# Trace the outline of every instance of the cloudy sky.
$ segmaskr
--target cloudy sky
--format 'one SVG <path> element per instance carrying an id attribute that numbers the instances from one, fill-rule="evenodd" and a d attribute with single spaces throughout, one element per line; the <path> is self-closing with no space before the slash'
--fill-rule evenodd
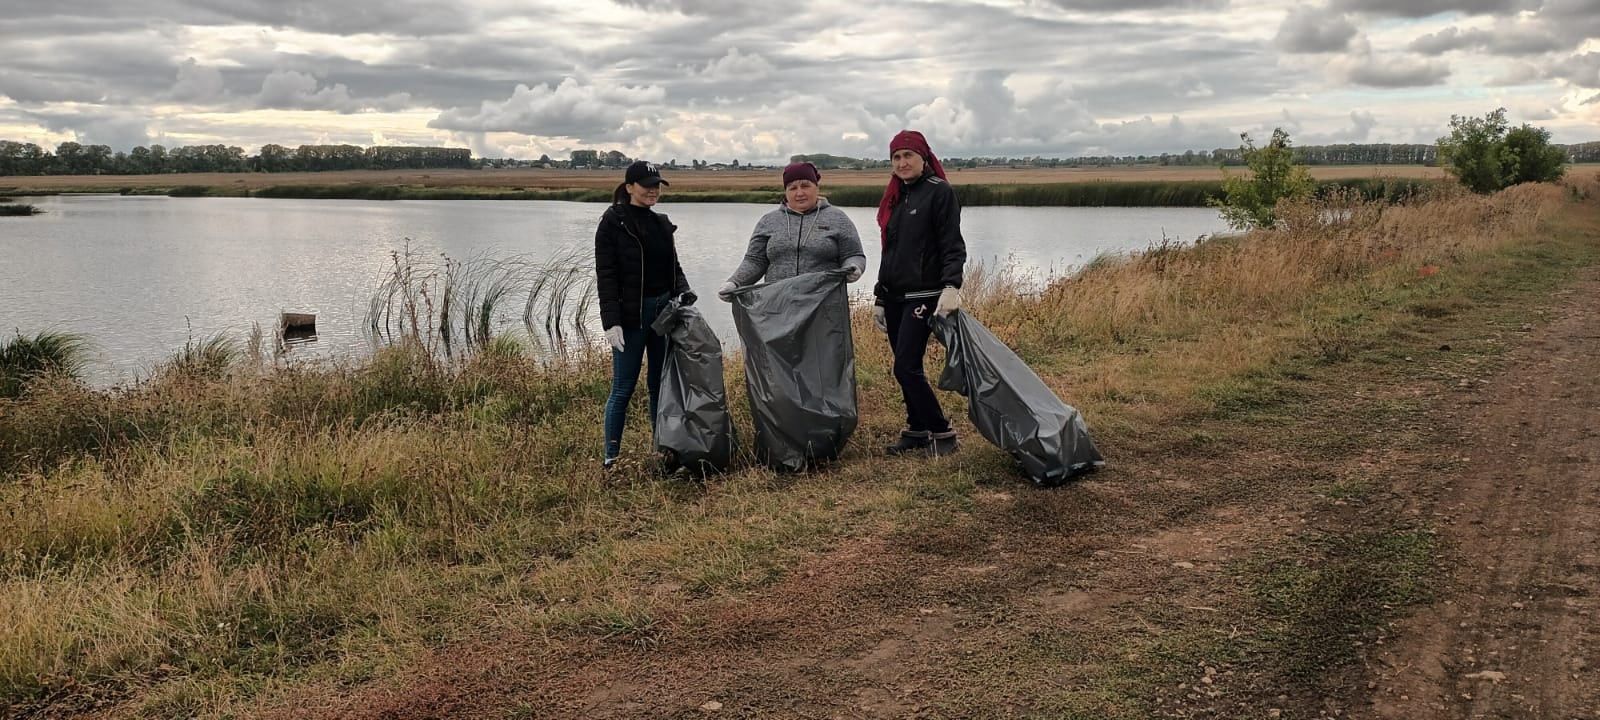
<path id="1" fill-rule="evenodd" d="M 650 159 L 768 162 L 802 151 L 885 157 L 888 137 L 905 126 L 923 130 L 941 156 L 1131 154 L 1236 146 L 1238 133 L 1287 128 L 1299 145 L 1338 142 L 1431 142 L 1445 131 L 1451 113 L 1478 115 L 1504 105 L 1513 121 L 1541 124 L 1560 142 L 1600 141 L 1600 0 L 825 0 L 774 3 L 710 0 L 0 0 L 0 138 L 54 145 L 65 140 L 113 145 L 227 143 L 254 151 L 264 142 L 465 145 L 481 156 L 561 157 L 578 148 L 615 149 Z"/>

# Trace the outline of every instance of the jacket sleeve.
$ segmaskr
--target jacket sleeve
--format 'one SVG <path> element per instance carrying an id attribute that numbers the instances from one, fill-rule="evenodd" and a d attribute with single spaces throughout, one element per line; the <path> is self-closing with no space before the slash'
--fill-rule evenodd
<path id="1" fill-rule="evenodd" d="M 960 288 L 963 282 L 964 266 L 966 259 L 966 249 L 960 226 L 960 206 L 953 187 L 946 183 L 939 186 L 943 189 L 935 200 L 935 210 L 939 223 L 937 235 L 938 251 L 942 258 L 942 270 L 941 281 L 944 286 Z"/>
<path id="2" fill-rule="evenodd" d="M 662 221 L 673 244 L 673 249 L 672 253 L 674 269 L 674 281 L 672 293 L 678 295 L 692 292 L 681 265 L 675 242 L 675 233 L 677 226 L 672 224 L 663 216 Z"/>
<path id="3" fill-rule="evenodd" d="M 767 245 L 770 238 L 770 230 L 764 216 L 754 228 L 742 261 L 728 280 L 738 286 L 743 287 L 754 283 L 764 277 L 769 266 L 769 259 L 767 255 Z"/>
<path id="4" fill-rule="evenodd" d="M 865 260 L 865 254 L 859 234 L 853 223 L 844 212 L 838 211 L 836 220 L 838 228 L 837 235 L 838 259 L 842 267 L 849 259 L 859 257 Z"/>
<path id="5" fill-rule="evenodd" d="M 608 226 L 609 214 L 602 217 L 596 232 L 595 247 L 596 286 L 603 329 L 607 329 L 620 325 L 622 315 L 620 289 L 621 280 L 617 263 L 614 235 Z"/>

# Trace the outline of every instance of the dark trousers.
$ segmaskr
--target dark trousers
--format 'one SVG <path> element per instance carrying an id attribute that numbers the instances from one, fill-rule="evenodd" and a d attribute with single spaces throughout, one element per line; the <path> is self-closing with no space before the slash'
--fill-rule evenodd
<path id="1" fill-rule="evenodd" d="M 651 422 L 654 427 L 667 340 L 650 329 L 648 325 L 665 305 L 669 296 L 643 298 L 641 305 L 641 327 L 624 328 L 624 351 L 612 351 L 612 387 L 604 409 L 605 457 L 609 459 L 619 455 L 628 406 L 638 381 L 638 377 L 647 355 L 649 363 L 647 381 Z"/>
<path id="2" fill-rule="evenodd" d="M 950 431 L 950 426 L 924 373 L 924 356 L 932 330 L 929 321 L 938 302 L 936 297 L 898 301 L 884 301 L 887 332 L 894 358 L 893 373 L 901 388 L 907 411 L 907 426 L 910 431 L 942 433 Z"/>

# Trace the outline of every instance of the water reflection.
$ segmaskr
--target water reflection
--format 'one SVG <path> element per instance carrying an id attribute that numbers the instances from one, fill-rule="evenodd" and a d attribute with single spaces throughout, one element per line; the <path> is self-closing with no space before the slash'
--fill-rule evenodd
<path id="1" fill-rule="evenodd" d="M 339 357 L 368 348 L 366 331 L 374 295 L 393 270 L 392 254 L 405 248 L 438 264 L 445 260 L 539 263 L 564 255 L 589 253 L 602 205 L 564 202 L 268 200 L 263 199 L 67 196 L 39 198 L 36 203 L 49 214 L 0 223 L 0 329 L 29 332 L 52 329 L 84 333 L 97 349 L 91 371 L 98 382 L 118 381 L 148 370 L 191 341 L 221 333 L 243 338 L 255 326 L 277 328 L 282 312 L 315 313 L 316 335 L 283 339 L 287 352 L 296 357 Z M 1040 280 L 1086 263 L 1100 253 L 1143 248 L 1166 237 L 1186 241 L 1225 229 L 1212 210 L 1179 208 L 1045 208 L 985 207 L 964 210 L 963 226 L 972 260 L 1031 271 Z M 666 204 L 660 206 L 679 227 L 680 260 L 710 322 L 730 347 L 735 346 L 730 310 L 712 292 L 738 264 L 754 223 L 769 207 L 743 204 Z M 879 257 L 874 208 L 846 208 L 868 250 L 869 270 L 852 292 L 867 296 Z M 493 329 L 543 327 L 536 317 L 550 308 L 501 305 L 487 319 Z"/>

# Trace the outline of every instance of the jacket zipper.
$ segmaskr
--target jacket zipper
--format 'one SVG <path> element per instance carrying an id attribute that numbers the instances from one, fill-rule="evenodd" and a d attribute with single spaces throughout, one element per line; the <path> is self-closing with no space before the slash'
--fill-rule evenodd
<path id="1" fill-rule="evenodd" d="M 799 220 L 799 229 L 797 233 L 795 257 L 795 276 L 799 275 L 801 266 L 800 259 L 801 247 L 804 234 L 804 223 L 805 215 L 801 214 Z"/>
<path id="2" fill-rule="evenodd" d="M 642 238 L 631 229 L 624 218 L 619 218 L 619 222 L 627 233 L 636 240 L 639 247 L 640 256 L 639 301 L 639 327 L 644 328 L 649 328 L 644 319 L 644 307 L 645 253 Z"/>

